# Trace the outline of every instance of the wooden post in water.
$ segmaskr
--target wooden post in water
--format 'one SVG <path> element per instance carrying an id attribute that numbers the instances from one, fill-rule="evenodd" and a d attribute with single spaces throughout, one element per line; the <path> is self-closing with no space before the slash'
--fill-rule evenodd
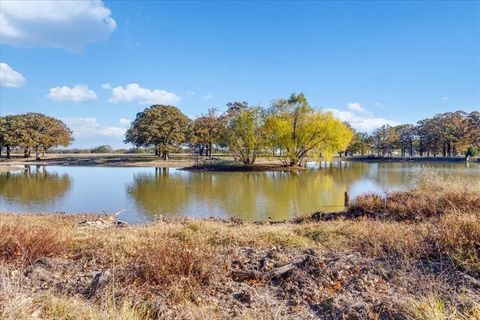
<path id="1" fill-rule="evenodd" d="M 349 207 L 349 195 L 348 191 L 345 191 L 344 196 L 344 207 L 347 208 Z"/>

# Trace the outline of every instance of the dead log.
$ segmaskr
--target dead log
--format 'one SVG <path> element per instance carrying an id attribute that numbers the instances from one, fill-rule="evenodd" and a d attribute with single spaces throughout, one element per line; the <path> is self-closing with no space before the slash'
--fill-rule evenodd
<path id="1" fill-rule="evenodd" d="M 269 272 L 263 272 L 256 270 L 232 270 L 231 275 L 234 279 L 238 281 L 259 280 L 269 280 L 273 278 L 278 278 L 284 276 L 298 265 L 302 263 L 305 260 L 301 260 L 303 261 L 288 264 L 277 268 Z"/>

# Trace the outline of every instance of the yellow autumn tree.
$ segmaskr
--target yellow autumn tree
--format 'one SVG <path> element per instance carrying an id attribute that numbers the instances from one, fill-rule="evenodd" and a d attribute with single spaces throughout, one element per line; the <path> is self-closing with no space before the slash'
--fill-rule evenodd
<path id="1" fill-rule="evenodd" d="M 348 146 L 354 134 L 349 127 L 334 117 L 331 113 L 325 112 L 315 111 L 309 104 L 303 93 L 297 95 L 293 93 L 289 99 L 281 99 L 274 102 L 265 121 L 263 132 L 268 145 L 271 149 L 277 152 L 285 165 L 293 166 L 297 165 L 302 166 L 307 158 L 317 158 L 321 155 L 327 160 L 331 160 L 336 152 L 345 150 Z"/>

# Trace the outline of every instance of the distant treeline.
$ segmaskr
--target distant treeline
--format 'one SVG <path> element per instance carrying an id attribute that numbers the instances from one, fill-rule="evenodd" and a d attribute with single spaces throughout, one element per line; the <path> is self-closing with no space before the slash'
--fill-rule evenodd
<path id="1" fill-rule="evenodd" d="M 403 157 L 410 156 L 438 156 L 449 157 L 461 155 L 470 156 L 474 156 L 480 146 L 480 112 L 476 111 L 469 113 L 461 111 L 438 114 L 433 117 L 419 121 L 416 125 L 409 124 L 405 124 L 394 126 L 385 125 L 376 130 L 371 134 L 356 132 L 349 146 L 346 151 L 347 154 L 352 155 L 359 154 L 364 155 L 373 153 L 379 156 L 392 156 L 394 152 Z"/>
<path id="2" fill-rule="evenodd" d="M 152 153 L 154 148 L 141 148 L 143 147 L 135 148 L 123 148 L 115 149 L 108 145 L 101 145 L 93 148 L 71 148 L 51 149 L 47 151 L 47 153 L 56 154 L 90 154 L 88 153 L 97 154 L 106 154 L 110 153 L 125 154 L 139 154 Z"/>
<path id="3" fill-rule="evenodd" d="M 480 112 L 476 111 L 469 113 L 461 111 L 438 114 L 431 118 L 419 121 L 416 125 L 406 124 L 395 126 L 384 125 L 370 134 L 356 131 L 348 124 L 337 119 L 329 112 L 318 111 L 311 107 L 303 93 L 291 95 L 288 99 L 277 99 L 267 108 L 251 106 L 246 102 L 228 102 L 226 112 L 220 113 L 214 108 L 208 110 L 207 114 L 191 120 L 176 107 L 163 105 L 154 105 L 137 114 L 135 119 L 126 133 L 124 142 L 133 144 L 136 148 L 113 150 L 110 146 L 105 145 L 89 149 L 54 149 L 57 153 L 137 153 L 152 152 L 166 160 L 171 152 L 190 151 L 202 156 L 211 157 L 214 149 L 231 154 L 236 159 L 247 165 L 253 164 L 259 155 L 279 158 L 285 165 L 303 165 L 307 159 L 323 158 L 330 161 L 334 154 L 346 155 L 409 156 L 474 156 L 480 146 Z M 27 158 L 33 150 L 39 159 L 40 154 L 59 146 L 68 146 L 73 140 L 71 130 L 60 120 L 37 113 L 29 113 L 0 117 L 0 152 L 5 149 L 8 158 L 12 149 L 21 150 Z"/>

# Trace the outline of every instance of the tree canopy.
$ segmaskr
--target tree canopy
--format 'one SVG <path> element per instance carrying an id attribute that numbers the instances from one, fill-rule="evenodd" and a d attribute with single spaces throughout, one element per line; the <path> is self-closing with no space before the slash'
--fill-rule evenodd
<path id="1" fill-rule="evenodd" d="M 460 111 L 438 114 L 431 118 L 420 120 L 416 125 L 408 124 L 403 124 L 395 126 L 385 125 L 376 130 L 370 135 L 365 133 L 361 136 L 357 136 L 349 146 L 349 150 L 357 149 L 352 145 L 360 143 L 375 153 L 380 156 L 391 155 L 397 150 L 404 158 L 408 153 L 411 157 L 415 155 L 424 156 L 457 156 L 458 154 L 471 155 L 470 151 L 480 147 L 480 112 L 476 111 L 469 113 Z"/>
<path id="2" fill-rule="evenodd" d="M 304 161 L 308 156 L 317 158 L 321 155 L 327 160 L 331 160 L 335 152 L 346 150 L 354 134 L 349 127 L 334 117 L 331 113 L 316 111 L 310 106 L 303 93 L 298 95 L 292 94 L 289 99 L 281 99 L 273 103 L 265 122 L 264 133 L 266 137 L 267 144 L 274 150 L 278 150 L 285 164 L 292 165 L 302 165 Z"/>
<path id="3" fill-rule="evenodd" d="M 253 165 L 264 143 L 263 128 L 264 114 L 260 108 L 250 107 L 243 107 L 245 108 L 238 109 L 233 113 L 231 113 L 225 128 L 224 140 L 232 154 L 245 165 Z"/>
<path id="4" fill-rule="evenodd" d="M 191 136 L 190 138 L 191 144 L 198 148 L 200 156 L 201 154 L 202 156 L 205 150 L 206 155 L 212 158 L 212 153 L 213 145 L 219 142 L 220 137 L 223 125 L 222 120 L 218 113 L 217 109 L 211 107 L 206 115 L 202 115 L 194 120 L 191 125 Z"/>
<path id="5" fill-rule="evenodd" d="M 186 140 L 188 127 L 190 122 L 189 118 L 182 113 L 177 107 L 166 105 L 154 105 L 136 114 L 136 118 L 132 123 L 130 127 L 126 132 L 125 143 L 131 143 L 138 147 L 143 146 L 145 147 L 154 146 L 155 154 L 168 161 L 169 153 L 178 149 Z"/>
<path id="6" fill-rule="evenodd" d="M 10 115 L 0 118 L 0 146 L 6 148 L 8 158 L 10 155 L 10 150 L 16 147 L 23 148 L 26 156 L 29 155 L 31 150 L 35 152 L 37 160 L 40 154 L 55 146 L 68 146 L 73 141 L 72 132 L 61 120 L 38 113 L 26 113 L 28 114 Z"/>

